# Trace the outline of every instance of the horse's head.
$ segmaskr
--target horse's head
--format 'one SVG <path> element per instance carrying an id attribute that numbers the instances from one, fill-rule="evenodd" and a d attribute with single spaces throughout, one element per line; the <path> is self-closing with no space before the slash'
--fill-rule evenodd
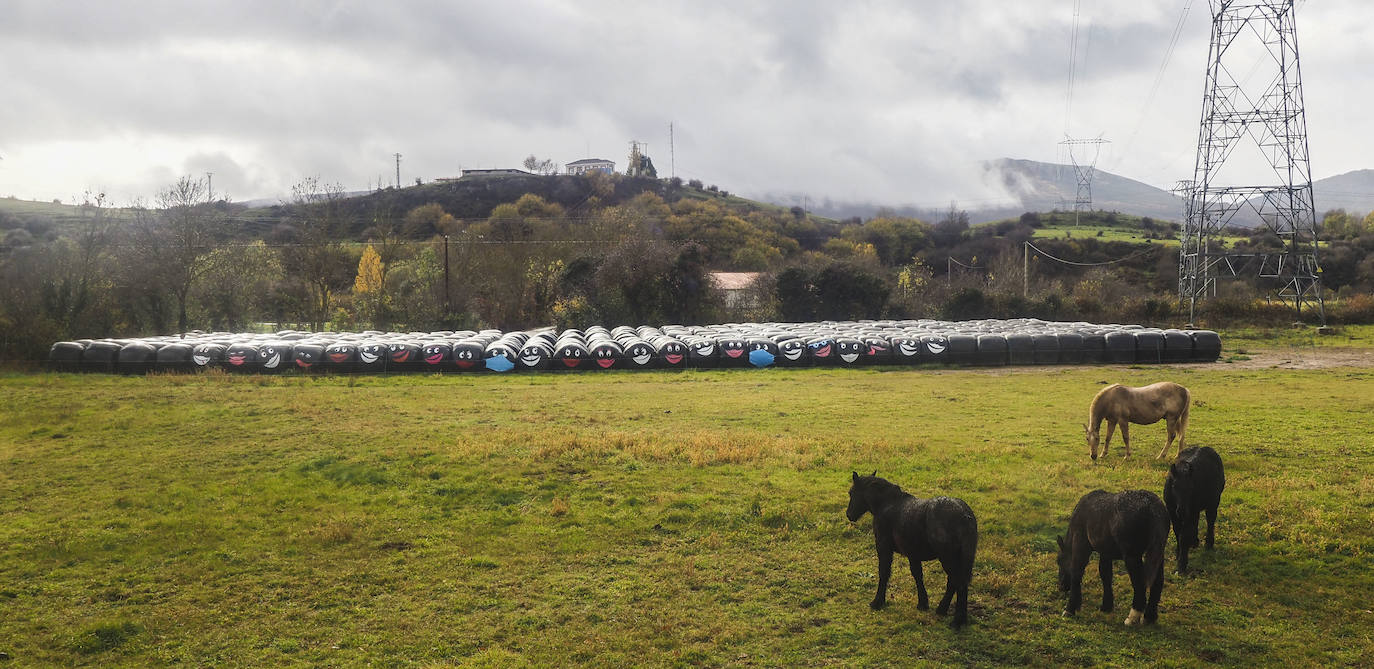
<path id="1" fill-rule="evenodd" d="M 850 522 L 856 522 L 866 513 L 870 511 L 869 503 L 864 493 L 867 487 L 876 475 L 876 470 L 872 475 L 861 477 L 856 472 L 852 472 L 852 480 L 849 492 L 849 502 L 846 512 L 846 516 Z"/>
<path id="2" fill-rule="evenodd" d="M 1192 466 L 1187 462 L 1177 461 L 1171 465 L 1166 477 L 1164 489 L 1164 499 L 1168 512 L 1172 518 L 1177 519 L 1188 517 L 1189 509 L 1194 493 L 1195 482 L 1192 473 Z"/>
<path id="3" fill-rule="evenodd" d="M 1071 589 L 1072 581 L 1071 556 L 1063 536 L 1056 536 L 1058 547 L 1057 563 L 1058 565 L 1058 584 L 1061 592 L 1067 592 Z"/>
<path id="4" fill-rule="evenodd" d="M 1086 442 L 1089 447 L 1091 459 L 1096 460 L 1099 444 L 1099 435 L 1097 431 L 1091 428 L 1085 423 L 1083 426 Z"/>

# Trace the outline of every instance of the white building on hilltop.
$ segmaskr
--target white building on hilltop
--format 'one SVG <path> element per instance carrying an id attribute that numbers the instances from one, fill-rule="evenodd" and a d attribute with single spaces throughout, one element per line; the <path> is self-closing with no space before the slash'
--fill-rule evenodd
<path id="1" fill-rule="evenodd" d="M 565 168 L 566 174 L 572 175 L 583 174 L 594 171 L 598 171 L 610 174 L 614 173 L 614 162 L 609 160 L 592 158 L 579 160 L 566 164 Z"/>

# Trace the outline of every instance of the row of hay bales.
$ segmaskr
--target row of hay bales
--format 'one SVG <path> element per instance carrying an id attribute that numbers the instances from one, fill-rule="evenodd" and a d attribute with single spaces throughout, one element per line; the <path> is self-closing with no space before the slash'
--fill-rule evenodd
<path id="1" fill-rule="evenodd" d="M 919 320 L 785 323 L 738 323 L 704 326 L 676 325 L 555 330 L 550 328 L 525 331 L 321 332 L 283 331 L 271 334 L 189 332 L 181 335 L 140 338 L 63 341 L 53 345 L 48 359 L 55 370 L 140 374 L 152 371 L 193 371 L 212 367 L 248 373 L 502 372 L 506 371 L 944 364 L 989 366 L 1063 364 L 1211 362 L 1221 355 L 1221 338 L 1213 331 L 1145 328 L 1137 325 L 1050 322 L 1033 319 L 950 321 Z"/>

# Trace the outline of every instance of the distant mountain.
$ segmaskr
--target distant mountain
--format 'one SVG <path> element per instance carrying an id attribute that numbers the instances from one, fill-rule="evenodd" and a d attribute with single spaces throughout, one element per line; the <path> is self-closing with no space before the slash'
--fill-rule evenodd
<path id="1" fill-rule="evenodd" d="M 1324 212 L 1334 209 L 1345 209 L 1348 213 L 1363 216 L 1374 209 L 1374 169 L 1362 169 L 1318 180 L 1313 183 L 1314 204 L 1319 220 Z"/>
<path id="2" fill-rule="evenodd" d="M 1077 192 L 1077 182 L 1073 166 L 1005 158 L 984 163 L 986 178 L 988 184 L 999 184 L 1019 201 L 1013 206 L 979 207 L 953 203 L 969 214 L 971 222 L 976 223 L 1012 218 L 1028 211 L 1038 212 L 1071 209 Z M 1096 168 L 1092 182 L 1093 208 L 1178 222 L 1182 217 L 1182 200 L 1172 192 Z M 1374 208 L 1374 170 L 1365 169 L 1317 180 L 1314 184 L 1314 201 L 1318 219 L 1328 209 L 1342 208 L 1361 217 Z M 818 215 L 839 219 L 852 217 L 871 218 L 881 210 L 934 222 L 945 214 L 945 209 L 920 208 L 892 203 L 816 201 L 795 196 L 766 196 L 761 199 L 785 206 L 800 205 Z M 1236 223 L 1247 224 L 1246 216 L 1238 216 Z"/>

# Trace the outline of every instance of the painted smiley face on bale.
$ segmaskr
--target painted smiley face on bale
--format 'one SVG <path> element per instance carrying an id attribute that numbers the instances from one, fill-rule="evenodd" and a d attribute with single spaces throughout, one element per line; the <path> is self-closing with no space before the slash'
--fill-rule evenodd
<path id="1" fill-rule="evenodd" d="M 319 355 L 322 351 L 316 348 L 308 346 L 297 346 L 294 352 L 293 357 L 296 365 L 302 369 L 309 369 L 319 362 Z"/>
<path id="2" fill-rule="evenodd" d="M 679 365 L 683 362 L 686 351 L 684 345 L 676 341 L 672 341 L 662 345 L 661 350 L 663 358 L 669 365 Z"/>
<path id="3" fill-rule="evenodd" d="M 538 346 L 527 346 L 521 349 L 519 356 L 519 361 L 522 366 L 532 368 L 542 365 L 548 354 L 547 350 Z"/>
<path id="4" fill-rule="evenodd" d="M 745 353 L 746 347 L 746 342 L 741 339 L 730 338 L 721 342 L 721 348 L 723 353 L 730 358 L 734 359 L 739 358 Z"/>
<path id="5" fill-rule="evenodd" d="M 626 352 L 631 362 L 636 366 L 642 367 L 647 365 L 651 362 L 653 354 L 652 348 L 647 344 L 643 342 L 637 342 L 630 345 Z"/>
<path id="6" fill-rule="evenodd" d="M 708 340 L 695 342 L 691 345 L 692 351 L 696 356 L 706 358 L 714 356 L 715 352 L 715 343 Z"/>
<path id="7" fill-rule="evenodd" d="M 586 356 L 586 351 L 581 346 L 568 344 L 560 348 L 556 355 L 561 361 L 564 366 L 569 369 L 578 367 Z"/>
<path id="8" fill-rule="evenodd" d="M 592 348 L 592 356 L 598 366 L 603 369 L 608 369 L 614 366 L 617 360 L 616 358 L 618 351 L 616 347 L 604 344 L 600 344 Z"/>
<path id="9" fill-rule="evenodd" d="M 800 339 L 790 339 L 777 344 L 783 358 L 789 361 L 795 362 L 800 360 L 807 346 Z"/>
<path id="10" fill-rule="evenodd" d="M 421 353 L 421 357 L 425 364 L 433 366 L 440 365 L 448 355 L 449 351 L 447 345 L 436 343 L 422 345 Z"/>
<path id="11" fill-rule="evenodd" d="M 466 370 L 475 367 L 479 358 L 479 354 L 473 347 L 467 346 L 456 347 L 452 351 L 452 359 L 454 363 L 458 368 Z"/>
<path id="12" fill-rule="evenodd" d="M 838 340 L 835 345 L 835 350 L 840 360 L 847 364 L 851 364 L 857 361 L 863 350 L 863 344 L 856 340 Z"/>
<path id="13" fill-rule="evenodd" d="M 365 344 L 358 348 L 358 358 L 361 363 L 370 365 L 378 362 L 386 350 L 383 344 Z"/>
<path id="14" fill-rule="evenodd" d="M 390 358 L 393 363 L 403 364 L 410 361 L 411 350 L 403 344 L 389 344 L 388 349 Z"/>
<path id="15" fill-rule="evenodd" d="M 273 345 L 264 345 L 259 348 L 258 354 L 264 368 L 269 370 L 273 370 L 280 366 L 282 359 L 280 351 Z"/>
<path id="16" fill-rule="evenodd" d="M 231 346 L 226 352 L 225 359 L 227 363 L 235 367 L 241 367 L 256 359 L 256 348 L 246 345 Z"/>
<path id="17" fill-rule="evenodd" d="M 918 340 L 904 337 L 893 341 L 896 351 L 900 356 L 908 358 L 918 357 L 920 345 Z"/>
<path id="18" fill-rule="evenodd" d="M 356 351 L 354 347 L 348 344 L 333 344 L 325 349 L 325 356 L 328 361 L 335 364 L 346 364 L 352 360 Z"/>
<path id="19" fill-rule="evenodd" d="M 833 342 L 829 339 L 819 339 L 808 343 L 807 346 L 813 357 L 824 359 L 831 357 Z"/>
<path id="20" fill-rule="evenodd" d="M 922 342 L 927 352 L 932 356 L 939 356 L 945 353 L 947 346 L 947 341 L 945 337 L 941 336 L 933 336 L 928 338 L 923 338 Z"/>

